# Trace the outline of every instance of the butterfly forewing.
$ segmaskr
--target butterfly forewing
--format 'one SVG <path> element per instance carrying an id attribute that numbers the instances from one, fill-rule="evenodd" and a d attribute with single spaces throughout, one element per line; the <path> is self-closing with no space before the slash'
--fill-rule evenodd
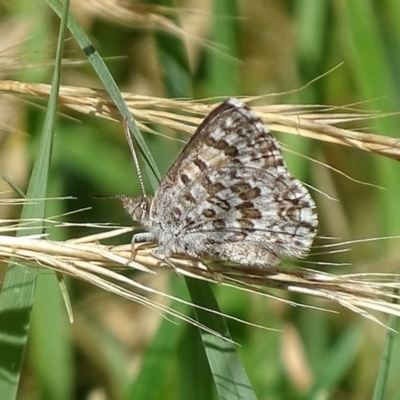
<path id="1" fill-rule="evenodd" d="M 243 165 L 254 168 L 279 168 L 284 165 L 281 153 L 277 143 L 253 112 L 235 99 L 229 99 L 212 111 L 199 126 L 194 134 L 164 177 L 164 180 L 169 180 L 176 186 L 186 186 L 188 180 L 194 181 L 199 176 L 211 169 L 215 169 L 227 166 L 239 166 Z"/>
<path id="2" fill-rule="evenodd" d="M 287 171 L 277 142 L 253 112 L 235 99 L 229 99 L 211 112 L 200 125 L 163 179 L 154 197 L 150 211 L 149 228 L 167 256 L 173 253 L 185 254 L 197 257 L 210 256 L 249 265 L 266 266 L 277 263 L 280 256 L 299 257 L 309 250 L 316 232 L 317 220 L 314 202 L 305 187 Z"/>

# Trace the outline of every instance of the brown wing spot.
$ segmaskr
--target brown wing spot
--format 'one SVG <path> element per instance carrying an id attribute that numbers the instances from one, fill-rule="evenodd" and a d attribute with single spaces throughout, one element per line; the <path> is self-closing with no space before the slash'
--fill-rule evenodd
<path id="1" fill-rule="evenodd" d="M 284 216 L 293 221 L 297 221 L 298 220 L 299 212 L 299 208 L 295 207 L 287 207 L 286 209 L 282 210 L 282 216 Z"/>
<path id="2" fill-rule="evenodd" d="M 210 196 L 214 196 L 218 193 L 224 189 L 225 189 L 225 187 L 222 183 L 218 182 L 215 183 L 210 185 L 206 187 L 207 192 Z"/>
<path id="3" fill-rule="evenodd" d="M 243 202 L 235 206 L 235 209 L 240 210 L 246 209 L 250 209 L 254 207 L 254 204 L 250 201 L 247 201 Z"/>
<path id="4" fill-rule="evenodd" d="M 242 218 L 251 219 L 260 219 L 262 215 L 261 216 L 261 212 L 258 209 L 254 208 L 245 208 L 247 209 L 242 209 L 241 212 Z"/>
<path id="5" fill-rule="evenodd" d="M 252 200 L 257 198 L 260 196 L 261 192 L 260 188 L 256 187 L 257 188 L 250 188 L 250 190 L 244 191 L 239 194 L 239 197 L 243 200 Z M 249 184 L 248 186 L 250 186 Z"/>
<path id="6" fill-rule="evenodd" d="M 248 130 L 242 127 L 241 127 L 237 129 L 236 130 L 237 134 L 240 138 L 241 137 L 245 138 L 249 136 L 249 134 Z"/>
<path id="7" fill-rule="evenodd" d="M 224 152 L 226 156 L 231 157 L 236 157 L 239 153 L 239 151 L 236 146 L 228 146 Z"/>
<path id="8" fill-rule="evenodd" d="M 310 204 L 308 200 L 299 200 L 298 204 L 297 205 L 298 208 L 307 208 L 311 205 Z"/>
<path id="9" fill-rule="evenodd" d="M 204 175 L 203 178 L 202 178 L 204 182 L 202 182 L 204 187 L 206 187 L 206 188 L 211 185 L 212 185 L 211 179 L 210 179 L 208 175 Z"/>
<path id="10" fill-rule="evenodd" d="M 216 205 L 222 209 L 226 211 L 227 211 L 231 209 L 231 205 L 228 201 L 217 196 L 216 196 L 209 198 L 209 202 Z"/>
<path id="11" fill-rule="evenodd" d="M 275 168 L 279 166 L 281 167 L 284 166 L 284 162 L 282 158 L 275 154 L 268 154 L 266 158 L 265 156 L 263 168 L 267 169 L 273 167 L 271 168 Z"/>
<path id="12" fill-rule="evenodd" d="M 213 225 L 214 229 L 219 230 L 225 229 L 226 227 L 225 221 L 222 219 L 218 219 L 213 221 Z"/>
<path id="13" fill-rule="evenodd" d="M 222 139 L 221 140 L 215 141 L 213 147 L 219 150 L 224 150 L 228 148 L 229 146 L 228 142 Z"/>
<path id="14" fill-rule="evenodd" d="M 208 135 L 205 140 L 205 145 L 219 150 L 225 150 L 230 145 L 224 139 L 216 140 L 212 137 L 209 135 Z"/>
<path id="15" fill-rule="evenodd" d="M 196 221 L 188 217 L 186 217 L 184 221 L 185 221 L 185 225 L 184 223 L 185 229 L 188 229 L 196 224 Z"/>
<path id="16" fill-rule="evenodd" d="M 190 181 L 189 177 L 186 175 L 182 173 L 180 174 L 180 178 L 184 185 L 188 185 Z"/>
<path id="17" fill-rule="evenodd" d="M 230 178 L 233 180 L 237 179 L 237 171 L 236 169 L 232 169 L 229 173 Z"/>
<path id="18" fill-rule="evenodd" d="M 241 227 L 241 229 L 253 229 L 254 227 L 254 225 L 251 220 L 243 218 L 239 219 L 238 220 L 238 221 Z"/>
<path id="19" fill-rule="evenodd" d="M 186 192 L 188 193 L 185 193 L 183 197 L 187 202 L 192 203 L 196 203 L 196 200 L 190 192 Z"/>
<path id="20" fill-rule="evenodd" d="M 240 242 L 245 240 L 245 238 L 249 235 L 245 232 L 236 232 L 231 236 L 230 235 L 229 240 L 232 242 Z"/>
<path id="21" fill-rule="evenodd" d="M 203 210 L 202 214 L 207 218 L 211 218 L 215 217 L 216 213 L 213 209 L 207 209 Z"/>
<path id="22" fill-rule="evenodd" d="M 242 182 L 240 182 L 231 186 L 231 188 L 232 192 L 237 193 L 242 193 L 251 190 L 251 188 L 250 184 Z"/>
<path id="23" fill-rule="evenodd" d="M 203 172 L 204 171 L 208 168 L 207 167 L 206 163 L 199 158 L 195 158 L 193 161 L 193 162 L 199 169 L 199 170 Z"/>
<path id="24" fill-rule="evenodd" d="M 207 135 L 204 139 L 204 144 L 209 147 L 215 147 L 216 140 L 212 137 L 209 135 Z"/>

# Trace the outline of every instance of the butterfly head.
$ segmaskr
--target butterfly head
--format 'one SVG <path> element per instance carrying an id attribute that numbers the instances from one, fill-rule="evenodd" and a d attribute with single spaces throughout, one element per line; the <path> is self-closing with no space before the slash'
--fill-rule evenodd
<path id="1" fill-rule="evenodd" d="M 142 196 L 133 198 L 126 196 L 120 196 L 118 197 L 122 202 L 125 210 L 131 217 L 134 221 L 137 221 L 145 224 L 149 218 L 149 214 L 151 203 L 151 198 Z"/>

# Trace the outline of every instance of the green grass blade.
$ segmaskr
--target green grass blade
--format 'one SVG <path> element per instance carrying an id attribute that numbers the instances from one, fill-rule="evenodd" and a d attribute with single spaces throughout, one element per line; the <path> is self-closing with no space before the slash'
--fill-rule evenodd
<path id="1" fill-rule="evenodd" d="M 181 322 L 179 325 L 174 324 L 168 319 L 164 319 L 161 323 L 146 352 L 138 375 L 131 384 L 125 400 L 134 400 L 138 399 L 147 400 L 154 400 L 163 398 L 163 394 L 166 377 L 171 368 L 172 361 L 175 359 L 177 349 L 185 324 Z M 186 291 L 182 280 L 176 280 L 172 288 L 175 296 L 183 297 Z M 170 304 L 171 308 L 181 313 L 187 313 L 188 306 L 182 304 L 175 301 Z M 155 375 L 158 379 L 155 385 L 154 379 Z M 168 398 L 175 398 L 173 396 Z"/>
<path id="2" fill-rule="evenodd" d="M 306 398 L 311 399 L 319 398 L 325 394 L 330 393 L 337 387 L 339 382 L 343 379 L 354 361 L 360 348 L 360 338 L 362 334 L 362 329 L 358 326 L 350 326 L 340 337 L 336 344 L 330 349 L 329 353 L 320 364 L 319 370 L 315 379 L 315 383 Z"/>
<path id="3" fill-rule="evenodd" d="M 294 3 L 295 13 L 297 23 L 296 40 L 299 53 L 299 58 L 310 73 L 308 75 L 318 75 L 321 59 L 324 53 L 324 47 L 326 46 L 324 33 L 326 28 L 327 20 L 328 16 L 327 9 L 329 5 L 327 2 L 316 2 L 312 0 L 304 0 L 304 1 Z"/>
<path id="4" fill-rule="evenodd" d="M 202 340 L 197 327 L 186 323 L 185 329 L 180 341 L 177 354 L 179 360 L 179 364 L 177 368 L 177 374 L 179 377 L 179 391 L 180 399 L 184 399 L 189 398 L 194 400 L 211 399 L 215 398 L 215 386 Z"/>
<path id="5" fill-rule="evenodd" d="M 35 305 L 33 310 L 29 343 L 29 357 L 28 362 L 38 383 L 38 390 L 46 400 L 68 400 L 73 399 L 74 383 L 75 376 L 74 371 L 74 356 L 73 341 L 71 333 L 73 327 L 69 322 L 62 291 L 69 289 L 63 286 L 67 278 L 59 273 L 53 274 L 39 269 L 35 298 Z M 51 176 L 48 185 L 47 196 L 51 198 L 62 197 L 62 181 L 56 176 Z M 65 204 L 61 201 L 51 201 L 47 203 L 46 216 L 62 215 L 65 210 Z M 66 230 L 56 227 L 48 226 L 47 231 L 52 240 L 66 240 Z M 58 123 L 57 130 L 57 139 L 55 145 L 61 147 L 59 139 L 62 133 Z M 57 165 L 57 151 L 55 148 L 52 161 L 53 165 Z M 64 279 L 60 282 L 60 277 Z"/>
<path id="6" fill-rule="evenodd" d="M 173 98 L 192 98 L 192 86 L 190 74 L 188 72 L 188 63 L 182 41 L 179 37 L 165 34 L 166 33 L 158 32 L 156 34 L 158 59 L 160 63 L 163 67 L 162 72 L 162 77 L 166 93 Z"/>
<path id="7" fill-rule="evenodd" d="M 37 270 L 10 263 L 0 297 L 0 398 L 11 400 L 16 398 L 24 353 L 30 325 L 31 312 L 33 307 Z M 46 196 L 53 140 L 53 128 L 55 123 L 62 54 L 66 29 L 66 15 L 70 2 L 65 0 L 62 12 L 64 17 L 61 24 L 58 41 L 54 74 L 52 84 L 52 90 L 50 95 L 40 142 L 38 157 L 34 165 L 27 192 L 27 198 L 42 198 Z M 21 219 L 31 218 L 44 219 L 45 201 L 39 201 L 34 204 L 25 205 L 22 211 Z M 42 233 L 41 223 L 33 223 L 30 231 L 24 230 L 24 235 Z"/>
<path id="8" fill-rule="evenodd" d="M 384 31 L 379 26 L 373 2 L 368 1 L 362 2 L 344 2 L 342 15 L 346 37 L 344 41 L 347 45 L 350 61 L 350 65 L 353 70 L 356 81 L 363 99 L 381 99 L 370 105 L 390 112 L 399 110 L 400 104 L 397 89 L 398 85 L 396 81 L 397 77 L 392 72 L 397 66 L 393 65 L 391 52 L 386 51 L 387 45 L 383 37 Z M 384 235 L 398 234 L 400 227 L 400 219 L 392 217 L 397 214 L 400 197 L 398 191 L 390 191 L 381 195 L 380 206 L 383 211 L 382 225 L 385 230 Z M 389 188 L 398 183 L 398 167 L 390 160 L 380 160 L 377 165 L 380 176 L 380 185 Z M 384 118 L 374 121 L 377 131 L 390 136 L 398 136 L 398 121 L 394 118 Z M 393 10 L 393 15 L 396 15 L 396 10 Z"/>
<path id="9" fill-rule="evenodd" d="M 395 85 L 391 78 L 389 61 L 385 53 L 385 46 L 376 16 L 373 3 L 374 2 L 368 1 L 362 2 L 347 2 L 343 3 L 344 11 L 341 15 L 343 19 L 343 25 L 346 36 L 346 44 L 352 63 L 350 66 L 353 69 L 355 77 L 357 77 L 359 86 L 362 93 L 367 99 L 373 99 L 383 95 L 393 98 L 396 97 Z"/>
<path id="10" fill-rule="evenodd" d="M 74 375 L 73 352 L 70 333 L 72 328 L 67 316 L 63 299 L 60 290 L 56 275 L 41 271 L 38 276 L 35 300 L 35 306 L 32 315 L 32 327 L 30 336 L 29 355 L 30 365 L 34 372 L 37 378 L 38 386 L 43 398 L 50 400 L 62 400 L 73 399 L 73 381 Z"/>
<path id="11" fill-rule="evenodd" d="M 238 31 L 238 21 L 237 0 L 217 0 L 213 2 L 213 23 L 211 37 L 213 42 L 217 44 L 222 50 L 222 52 L 211 51 L 208 55 L 208 59 L 207 72 L 209 76 L 209 88 L 211 96 L 235 96 L 238 94 L 239 80 L 239 62 L 236 58 L 238 53 L 237 49 L 238 43 L 237 37 Z"/>
<path id="12" fill-rule="evenodd" d="M 160 180 L 160 174 L 151 153 L 128 108 L 116 83 L 105 63 L 71 13 L 68 17 L 68 28 L 80 47 L 87 57 L 103 84 L 124 119 L 127 119 L 129 127 L 135 138 L 135 139 L 139 146 L 146 161 L 157 179 Z M 59 16 L 61 12 L 61 4 L 59 0 L 46 0 L 50 6 Z"/>
<path id="13" fill-rule="evenodd" d="M 390 318 L 390 322 L 389 326 L 394 330 L 388 330 L 386 336 L 384 351 L 383 352 L 374 391 L 373 400 L 385 400 L 385 393 L 387 388 L 389 371 L 390 366 L 393 352 L 394 341 L 398 331 L 398 318 L 393 316 Z"/>
<path id="14" fill-rule="evenodd" d="M 249 399 L 257 399 L 245 370 L 238 357 L 234 344 L 217 336 L 201 330 L 201 336 L 220 399 Z M 218 304 L 212 291 L 209 285 L 198 285 L 197 281 L 187 278 L 186 281 L 192 299 L 195 299 L 197 305 L 220 312 Z M 219 315 L 195 308 L 196 319 L 201 323 L 211 328 L 226 338 L 231 339 L 230 333 L 223 317 Z"/>

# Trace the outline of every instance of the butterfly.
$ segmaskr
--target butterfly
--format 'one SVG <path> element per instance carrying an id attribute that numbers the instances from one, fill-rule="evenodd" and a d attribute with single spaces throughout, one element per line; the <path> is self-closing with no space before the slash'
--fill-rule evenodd
<path id="1" fill-rule="evenodd" d="M 175 254 L 197 258 L 212 258 L 253 267 L 267 267 L 279 264 L 281 257 L 302 257 L 309 251 L 317 230 L 318 221 L 315 204 L 307 188 L 288 171 L 278 143 L 254 112 L 238 100 L 231 97 L 212 110 L 201 123 L 165 175 L 153 197 L 142 196 L 138 197 L 119 196 L 127 213 L 147 230 L 135 235 L 132 242 L 153 241 L 159 245 L 151 251 L 155 257 L 166 261 Z"/>

